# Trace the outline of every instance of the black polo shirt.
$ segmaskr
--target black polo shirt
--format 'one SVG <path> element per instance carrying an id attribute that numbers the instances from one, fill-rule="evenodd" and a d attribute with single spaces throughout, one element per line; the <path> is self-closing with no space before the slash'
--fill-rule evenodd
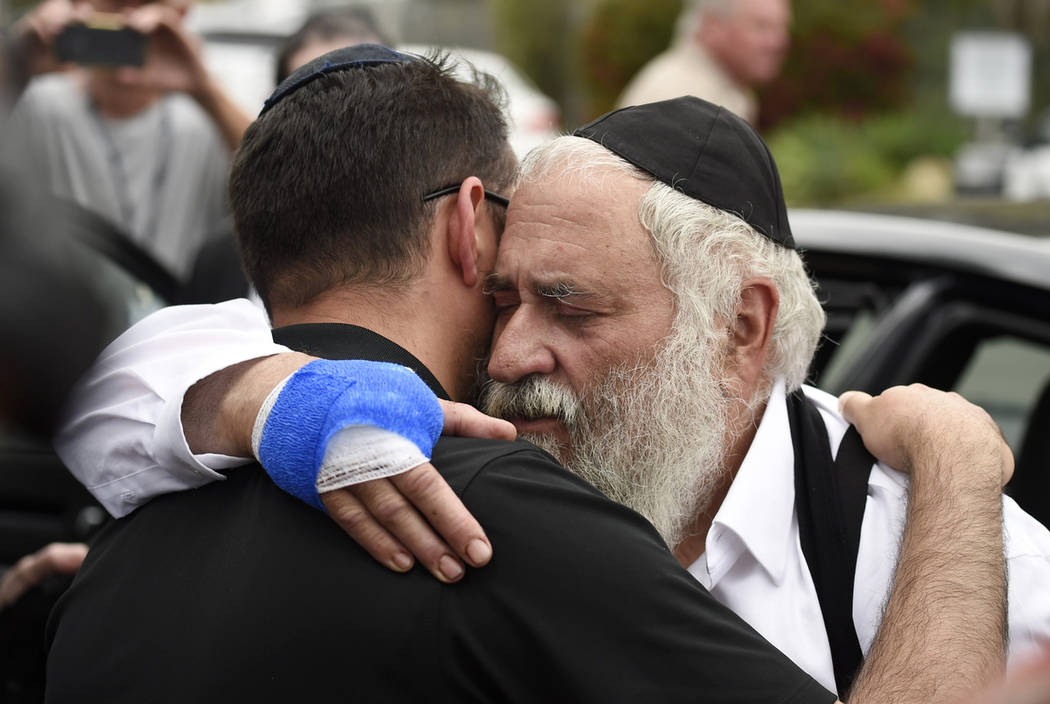
<path id="1" fill-rule="evenodd" d="M 60 601 L 49 624 L 48 702 L 232 702 L 351 701 L 374 702 L 831 702 L 835 699 L 712 597 L 674 559 L 654 529 L 637 514 L 609 500 L 529 444 L 442 437 L 432 460 L 483 526 L 495 547 L 492 562 L 453 585 L 442 585 L 421 568 L 399 575 L 377 564 L 327 517 L 277 489 L 257 466 L 235 470 L 226 481 L 158 499 L 109 527 L 98 539 L 70 591 Z M 394 361 L 415 368 L 436 393 L 445 395 L 432 375 L 406 351 L 367 330 L 350 326 L 308 325 L 274 331 L 277 341 L 328 357 Z"/>

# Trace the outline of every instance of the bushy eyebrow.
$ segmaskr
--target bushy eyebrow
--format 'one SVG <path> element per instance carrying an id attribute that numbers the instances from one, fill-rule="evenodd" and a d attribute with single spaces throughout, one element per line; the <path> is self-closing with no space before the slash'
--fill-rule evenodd
<path id="1" fill-rule="evenodd" d="M 587 297 L 589 293 L 581 289 L 574 283 L 566 281 L 560 281 L 548 284 L 535 284 L 536 293 L 540 296 L 561 300 L 563 299 L 577 297 Z"/>
<path id="2" fill-rule="evenodd" d="M 531 286 L 538 296 L 559 300 L 589 298 L 594 295 L 590 292 L 582 289 L 575 283 L 568 281 L 557 281 L 550 283 L 541 283 L 534 280 Z M 490 273 L 484 278 L 483 293 L 489 295 L 503 291 L 513 291 L 517 288 L 508 277 L 497 273 Z"/>

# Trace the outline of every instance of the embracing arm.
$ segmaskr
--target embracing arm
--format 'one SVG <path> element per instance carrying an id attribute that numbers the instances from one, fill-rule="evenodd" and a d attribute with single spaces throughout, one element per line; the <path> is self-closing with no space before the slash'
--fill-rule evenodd
<path id="1" fill-rule="evenodd" d="M 493 551 L 485 533 L 427 458 L 437 434 L 424 441 L 409 441 L 413 430 L 377 430 L 390 425 L 374 416 L 373 411 L 385 411 L 395 396 L 420 409 L 438 400 L 415 375 L 398 366 L 359 384 L 346 384 L 370 374 L 374 364 L 354 361 L 322 362 L 304 354 L 288 353 L 234 365 L 200 380 L 187 393 L 182 408 L 182 421 L 189 445 L 197 451 L 256 454 L 277 485 L 313 505 L 323 505 L 331 517 L 378 561 L 397 572 L 412 568 L 414 554 L 439 581 L 454 582 L 464 575 L 463 561 L 478 568 L 488 562 Z M 515 431 L 509 423 L 488 417 L 466 404 L 440 401 L 445 434 L 513 440 Z M 406 408 L 397 414 L 398 425 L 419 427 L 421 423 Z M 321 418 L 339 428 L 334 435 L 315 427 L 314 419 Z M 267 452 L 267 447 L 294 447 L 303 453 Z M 404 372 L 416 392 L 399 384 L 397 371 Z M 319 469 L 310 458 L 324 455 Z M 427 397 L 412 401 L 412 393 Z"/>
<path id="2" fill-rule="evenodd" d="M 109 346 L 78 388 L 54 442 L 60 456 L 74 474 L 114 516 L 123 516 L 157 495 L 197 487 L 224 477 L 218 471 L 251 462 L 251 430 L 263 402 L 276 384 L 314 358 L 292 352 L 272 341 L 269 325 L 263 311 L 244 299 L 215 305 L 171 307 L 140 321 Z M 423 456 L 417 461 L 403 466 L 404 474 L 325 491 L 321 499 L 331 516 L 382 563 L 401 572 L 412 567 L 414 555 L 442 581 L 454 581 L 464 574 L 461 560 L 476 567 L 487 563 L 492 550 L 482 530 Z M 513 426 L 487 417 L 466 405 L 444 402 L 445 433 L 513 439 Z"/>
<path id="3" fill-rule="evenodd" d="M 170 307 L 157 312 L 140 321 L 110 344 L 74 391 L 54 441 L 56 451 L 69 469 L 114 516 L 123 516 L 157 495 L 200 486 L 223 477 L 218 471 L 251 462 L 248 453 L 235 453 L 238 457 L 216 455 L 194 456 L 183 434 L 180 418 L 184 394 L 195 382 L 223 368 L 250 359 L 289 351 L 272 341 L 269 325 L 263 310 L 243 299 L 215 305 Z"/>
<path id="4" fill-rule="evenodd" d="M 909 505 L 898 565 L 890 596 L 876 639 L 849 698 L 850 702 L 958 701 L 1001 675 L 1004 667 L 1006 634 L 1006 581 L 1003 548 L 1001 487 L 1013 470 L 1013 458 L 996 426 L 984 411 L 957 396 L 914 385 L 891 389 L 874 399 L 864 394 L 843 396 L 843 412 L 860 430 L 869 449 L 881 460 L 911 472 Z"/>

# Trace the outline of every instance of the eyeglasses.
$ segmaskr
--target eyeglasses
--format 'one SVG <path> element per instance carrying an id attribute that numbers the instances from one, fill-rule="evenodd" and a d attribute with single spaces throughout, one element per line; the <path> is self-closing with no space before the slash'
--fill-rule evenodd
<path id="1" fill-rule="evenodd" d="M 455 184 L 441 188 L 422 197 L 422 201 L 425 202 L 447 195 L 457 192 L 460 188 L 462 184 Z M 509 198 L 503 196 L 484 189 L 484 198 L 506 208 L 509 204 Z"/>

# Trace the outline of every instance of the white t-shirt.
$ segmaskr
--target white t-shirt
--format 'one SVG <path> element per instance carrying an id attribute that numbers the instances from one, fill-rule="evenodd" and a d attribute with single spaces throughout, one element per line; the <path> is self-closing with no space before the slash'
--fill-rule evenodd
<path id="1" fill-rule="evenodd" d="M 78 73 L 45 74 L 32 80 L 13 109 L 5 127 L 4 161 L 14 168 L 35 170 L 56 196 L 67 198 L 108 219 L 179 279 L 187 279 L 197 252 L 207 237 L 231 230 L 227 193 L 230 156 L 216 125 L 190 97 L 176 93 L 168 94 L 144 110 L 126 119 L 107 118 L 94 109 Z"/>

